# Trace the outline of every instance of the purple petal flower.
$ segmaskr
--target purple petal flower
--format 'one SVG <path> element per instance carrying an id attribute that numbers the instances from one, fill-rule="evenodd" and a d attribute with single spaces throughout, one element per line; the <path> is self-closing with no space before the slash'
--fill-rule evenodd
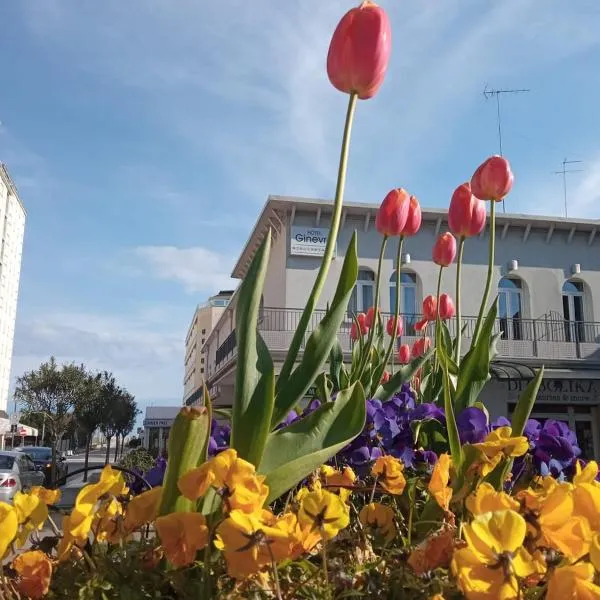
<path id="1" fill-rule="evenodd" d="M 489 431 L 486 414 L 480 409 L 476 407 L 468 407 L 460 412 L 456 418 L 461 443 L 478 443 L 484 440 Z"/>
<path id="2" fill-rule="evenodd" d="M 417 405 L 410 415 L 411 420 L 421 421 L 422 420 L 436 419 L 442 421 L 440 422 L 445 422 L 445 415 L 443 411 L 436 405 L 432 403 L 423 403 Z"/>
<path id="3" fill-rule="evenodd" d="M 511 426 L 511 423 L 506 417 L 503 416 L 499 417 L 491 423 L 491 430 L 494 430 L 500 428 L 500 427 Z"/>
<path id="4" fill-rule="evenodd" d="M 540 432 L 542 427 L 540 422 L 535 419 L 528 419 L 525 425 L 523 433 L 528 439 L 531 444 L 535 446 L 535 444 L 539 438 Z"/>

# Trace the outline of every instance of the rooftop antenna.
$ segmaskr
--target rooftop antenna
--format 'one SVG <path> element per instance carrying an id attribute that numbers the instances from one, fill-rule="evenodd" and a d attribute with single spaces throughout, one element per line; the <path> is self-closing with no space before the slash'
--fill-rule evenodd
<path id="1" fill-rule="evenodd" d="M 501 106 L 500 99 L 501 94 L 513 94 L 526 93 L 530 91 L 530 89 L 497 89 L 489 88 L 486 83 L 483 93 L 486 100 L 494 96 L 496 100 L 497 112 L 498 138 L 499 144 L 499 155 L 503 157 L 502 136 Z M 503 212 L 506 212 L 504 198 L 502 202 Z"/>
<path id="2" fill-rule="evenodd" d="M 581 163 L 584 161 L 578 160 L 569 160 L 568 161 L 566 157 L 562 162 L 562 169 L 553 173 L 558 174 L 562 174 L 563 178 L 564 204 L 565 214 L 565 218 L 569 217 L 568 216 L 567 187 L 567 173 L 583 172 L 583 169 L 567 169 L 567 165 Z"/>

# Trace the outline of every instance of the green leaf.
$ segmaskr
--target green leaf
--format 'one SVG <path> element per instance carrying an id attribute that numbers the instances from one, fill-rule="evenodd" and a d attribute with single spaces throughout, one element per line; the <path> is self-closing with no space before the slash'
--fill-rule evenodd
<path id="1" fill-rule="evenodd" d="M 512 418 L 512 434 L 514 437 L 522 435 L 527 421 L 530 415 L 536 399 L 544 374 L 543 366 L 538 372 L 535 378 L 529 383 L 517 402 Z"/>
<path id="2" fill-rule="evenodd" d="M 433 354 L 433 349 L 421 356 L 414 359 L 408 364 L 401 366 L 397 372 L 393 375 L 387 383 L 378 387 L 373 397 L 383 401 L 387 400 L 395 393 L 400 390 L 403 384 L 409 382 L 415 373 L 430 359 Z"/>
<path id="3" fill-rule="evenodd" d="M 446 423 L 449 447 L 454 465 L 457 470 L 460 470 L 463 460 L 463 453 L 454 411 L 454 404 L 452 399 L 451 386 L 452 386 L 448 371 L 445 365 L 442 365 L 444 373 L 443 393 L 444 399 L 444 410 L 446 418 Z"/>
<path id="4" fill-rule="evenodd" d="M 489 371 L 491 359 L 495 356 L 495 347 L 493 331 L 497 316 L 498 299 L 496 298 L 485 319 L 476 344 L 471 347 L 462 360 L 459 368 L 456 395 L 456 410 L 459 412 L 468 406 L 472 406 L 490 377 Z"/>
<path id="5" fill-rule="evenodd" d="M 449 331 L 445 323 L 441 322 L 440 346 L 437 350 L 437 355 L 440 362 L 445 364 L 449 372 L 454 375 L 458 375 L 458 367 L 452 357 L 452 342 Z"/>
<path id="6" fill-rule="evenodd" d="M 273 363 L 267 347 L 257 330 L 259 308 L 270 254 L 271 238 L 269 232 L 257 252 L 241 285 L 236 308 L 236 335 L 238 352 L 234 401 L 232 411 L 231 447 L 235 449 L 240 457 L 256 465 L 260 462 L 269 431 L 273 409 L 275 379 Z"/>
<path id="7" fill-rule="evenodd" d="M 330 309 L 312 333 L 306 344 L 301 362 L 294 370 L 285 384 L 277 392 L 271 425 L 275 426 L 283 420 L 287 414 L 304 396 L 313 383 L 318 374 L 322 371 L 337 337 L 340 326 L 345 317 L 347 306 L 355 284 L 358 272 L 357 247 L 357 240 L 355 231 L 348 247 L 335 294 Z"/>
<path id="8" fill-rule="evenodd" d="M 181 476 L 205 462 L 210 433 L 211 423 L 210 406 L 201 408 L 189 407 L 183 407 L 176 417 L 170 431 L 167 446 L 169 459 L 165 474 L 159 514 L 163 515 L 178 511 L 194 511 L 195 503 L 185 498 L 178 489 L 178 482 Z"/>
<path id="9" fill-rule="evenodd" d="M 363 431 L 366 415 L 366 405 L 364 393 L 361 384 L 354 384 L 349 388 L 339 392 L 334 402 L 326 403 L 304 418 L 286 427 L 271 433 L 268 438 L 263 458 L 258 471 L 267 476 L 266 483 L 270 490 L 268 503 L 279 497 L 332 457 Z"/>
<path id="10" fill-rule="evenodd" d="M 315 386 L 317 391 L 317 395 L 319 399 L 323 402 L 331 402 L 331 385 L 327 377 L 327 374 L 323 372 L 317 378 L 315 382 Z"/>

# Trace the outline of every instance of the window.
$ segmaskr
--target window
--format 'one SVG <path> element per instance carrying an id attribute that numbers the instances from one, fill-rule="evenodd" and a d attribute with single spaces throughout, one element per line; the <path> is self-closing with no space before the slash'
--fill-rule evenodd
<path id="1" fill-rule="evenodd" d="M 200 371 L 201 374 L 205 373 L 204 372 L 204 368 L 201 368 Z"/>
<path id="2" fill-rule="evenodd" d="M 417 309 L 417 297 L 416 276 L 414 273 L 400 272 L 400 279 L 401 294 L 400 299 L 400 314 L 404 316 L 404 335 L 415 335 L 414 326 L 417 321 L 418 310 Z M 389 289 L 390 299 L 390 313 L 394 313 L 396 298 L 396 273 L 394 272 L 390 278 L 390 285 Z"/>
<path id="3" fill-rule="evenodd" d="M 505 277 L 500 280 L 498 287 L 499 301 L 498 308 L 498 312 L 502 334 L 502 339 L 522 340 L 522 329 L 521 325 L 522 313 L 522 287 L 519 279 Z"/>
<path id="4" fill-rule="evenodd" d="M 204 364 L 204 360 L 206 359 L 202 358 L 201 359 L 201 364 Z"/>
<path id="5" fill-rule="evenodd" d="M 351 315 L 367 311 L 369 307 L 373 306 L 374 298 L 374 288 L 375 276 L 374 272 L 369 269 L 359 269 L 357 281 L 351 296 L 349 306 L 349 311 Z"/>
<path id="6" fill-rule="evenodd" d="M 569 280 L 565 282 L 562 289 L 563 309 L 563 313 L 565 321 L 565 340 L 570 342 L 585 341 L 584 316 L 583 302 L 584 290 L 582 282 Z"/>
<path id="7" fill-rule="evenodd" d="M 206 343 L 205 342 L 205 338 L 202 338 L 201 341 L 202 344 Z"/>
<path id="8" fill-rule="evenodd" d="M 206 330 L 204 327 L 202 330 L 202 331 L 203 336 L 206 332 Z"/>

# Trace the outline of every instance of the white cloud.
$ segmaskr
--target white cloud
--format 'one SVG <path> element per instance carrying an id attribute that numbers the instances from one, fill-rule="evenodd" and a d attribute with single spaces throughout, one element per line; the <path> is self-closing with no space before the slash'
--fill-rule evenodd
<path id="1" fill-rule="evenodd" d="M 175 281 L 183 285 L 187 293 L 203 292 L 210 296 L 221 289 L 235 289 L 237 283 L 228 276 L 233 264 L 232 258 L 227 257 L 202 247 L 180 248 L 173 246 L 144 246 L 135 249 L 135 254 L 148 264 L 156 277 L 165 280 Z"/>

